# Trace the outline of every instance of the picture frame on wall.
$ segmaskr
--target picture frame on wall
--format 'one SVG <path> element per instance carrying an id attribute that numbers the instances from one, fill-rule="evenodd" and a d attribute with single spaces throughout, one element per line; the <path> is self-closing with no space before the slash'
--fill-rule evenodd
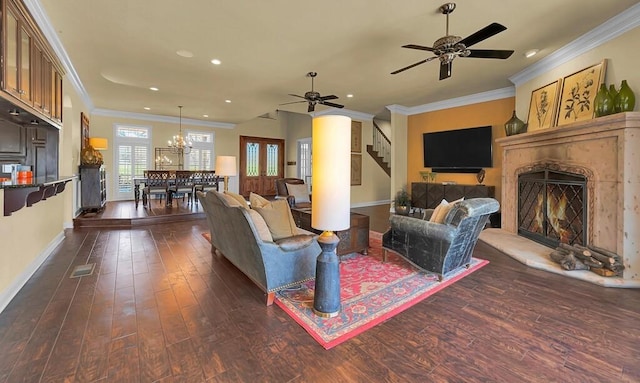
<path id="1" fill-rule="evenodd" d="M 87 115 L 82 112 L 81 113 L 81 149 L 83 149 L 89 145 L 89 119 Z"/>
<path id="2" fill-rule="evenodd" d="M 528 121 L 528 131 L 532 131 L 546 129 L 555 126 L 556 112 L 559 101 L 559 94 L 563 79 L 559 79 L 551 83 L 543 86 L 533 91 L 532 92 L 527 123 Z"/>
<path id="3" fill-rule="evenodd" d="M 358 121 L 351 121 L 351 152 L 360 153 L 362 150 L 362 123 Z"/>
<path id="4" fill-rule="evenodd" d="M 592 119 L 594 116 L 594 100 L 600 85 L 605 80 L 606 68 L 606 58 L 605 60 L 564 77 L 562 83 L 562 88 L 559 107 L 557 109 L 556 125 L 560 126 L 580 121 Z"/>
<path id="5" fill-rule="evenodd" d="M 351 154 L 351 185 L 361 185 L 362 181 L 362 154 Z"/>

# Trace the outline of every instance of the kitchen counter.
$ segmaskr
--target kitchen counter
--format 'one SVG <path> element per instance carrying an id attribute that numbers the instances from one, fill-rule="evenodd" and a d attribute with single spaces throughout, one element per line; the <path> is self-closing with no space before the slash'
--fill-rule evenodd
<path id="1" fill-rule="evenodd" d="M 66 183 L 78 176 L 67 176 L 58 178 L 48 177 L 38 177 L 32 178 L 11 180 L 0 182 L 0 189 L 4 190 L 4 216 L 9 216 L 14 212 L 25 206 L 29 207 L 38 202 L 54 196 L 65 190 Z"/>

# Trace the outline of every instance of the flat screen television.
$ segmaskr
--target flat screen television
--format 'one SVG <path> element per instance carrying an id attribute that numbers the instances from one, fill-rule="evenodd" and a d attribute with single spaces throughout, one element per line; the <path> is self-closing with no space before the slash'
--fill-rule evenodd
<path id="1" fill-rule="evenodd" d="M 478 173 L 480 169 L 492 167 L 492 126 L 477 127 L 438 132 L 426 133 L 423 134 L 423 145 L 424 167 L 432 168 L 432 172 L 453 173 Z"/>

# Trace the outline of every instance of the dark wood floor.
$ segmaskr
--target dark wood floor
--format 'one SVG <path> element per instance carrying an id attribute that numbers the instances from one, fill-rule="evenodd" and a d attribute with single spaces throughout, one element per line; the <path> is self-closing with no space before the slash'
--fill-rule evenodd
<path id="1" fill-rule="evenodd" d="M 640 382 L 640 291 L 604 288 L 577 280 L 529 268 L 480 243 L 474 255 L 490 260 L 490 264 L 389 320 L 328 351 L 321 347 L 277 305 L 266 307 L 264 294 L 224 258 L 211 255 L 209 243 L 200 234 L 208 230 L 205 219 L 126 229 L 78 229 L 66 231 L 66 239 L 0 315 L 0 382 L 329 382 Z M 94 274 L 80 278 L 68 278 L 73 267 L 88 263 L 96 263 Z M 388 209 L 378 221 L 385 222 Z"/>

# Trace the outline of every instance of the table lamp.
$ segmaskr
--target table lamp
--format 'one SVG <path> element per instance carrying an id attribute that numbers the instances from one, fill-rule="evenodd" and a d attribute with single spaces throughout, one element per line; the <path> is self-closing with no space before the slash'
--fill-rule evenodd
<path id="1" fill-rule="evenodd" d="M 334 232 L 348 229 L 350 225 L 350 175 L 351 119 L 345 116 L 331 115 L 324 115 L 313 119 L 312 128 L 312 151 L 313 155 L 312 174 L 313 178 L 311 227 L 324 231 L 318 238 L 318 242 L 322 250 L 316 261 L 316 273 L 313 312 L 317 315 L 328 318 L 337 316 L 340 311 L 340 284 L 339 261 L 336 251 L 339 239 Z"/>
<path id="2" fill-rule="evenodd" d="M 237 176 L 236 156 L 216 156 L 216 167 L 215 169 L 216 175 L 224 177 L 224 191 L 228 191 L 228 176 Z"/>

